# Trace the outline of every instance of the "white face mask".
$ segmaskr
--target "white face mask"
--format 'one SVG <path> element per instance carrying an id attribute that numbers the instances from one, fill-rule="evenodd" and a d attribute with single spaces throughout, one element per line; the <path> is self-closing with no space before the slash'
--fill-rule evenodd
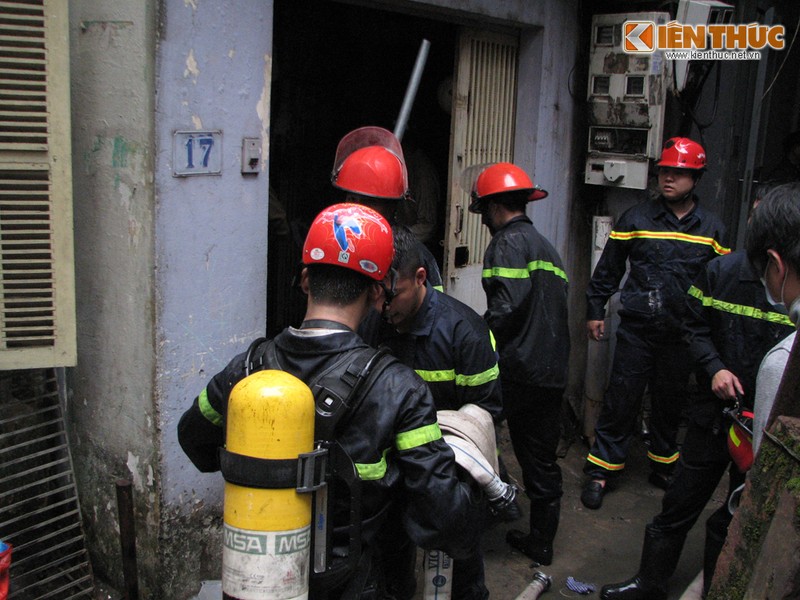
<path id="1" fill-rule="evenodd" d="M 769 266 L 769 261 L 765 270 L 764 276 L 760 278 L 765 291 L 767 301 L 773 306 L 782 308 L 785 310 L 787 309 L 784 298 L 784 291 L 788 274 L 788 270 L 785 275 L 781 287 L 780 296 L 780 300 L 774 299 L 766 283 L 766 271 Z M 792 303 L 791 307 L 788 307 L 788 315 L 793 324 L 797 325 L 800 320 L 800 297 L 797 297 Z"/>
<path id="2" fill-rule="evenodd" d="M 769 304 L 776 307 L 781 307 L 785 308 L 782 301 L 775 299 L 772 295 L 767 284 L 766 279 L 766 268 L 765 271 L 765 275 L 760 278 L 760 280 L 764 288 L 765 292 L 766 298 Z"/>

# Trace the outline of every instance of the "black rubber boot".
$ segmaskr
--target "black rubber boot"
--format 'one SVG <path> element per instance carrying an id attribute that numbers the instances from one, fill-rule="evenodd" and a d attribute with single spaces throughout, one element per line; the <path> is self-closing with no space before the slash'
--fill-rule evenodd
<path id="1" fill-rule="evenodd" d="M 544 502 L 532 502 L 530 512 L 530 535 L 518 530 L 509 530 L 505 539 L 514 549 L 524 554 L 540 565 L 551 565 L 553 558 L 553 541 L 557 531 L 560 518 L 560 499 Z"/>
<path id="2" fill-rule="evenodd" d="M 675 571 L 685 539 L 685 535 L 672 535 L 668 536 L 657 534 L 648 525 L 646 528 L 639 572 L 632 578 L 622 582 L 603 586 L 600 596 L 601 600 L 666 600 L 668 581 Z"/>

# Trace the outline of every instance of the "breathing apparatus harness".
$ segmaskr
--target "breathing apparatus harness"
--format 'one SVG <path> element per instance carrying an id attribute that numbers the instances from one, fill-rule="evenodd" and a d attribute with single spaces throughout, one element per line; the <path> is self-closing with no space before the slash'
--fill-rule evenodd
<path id="1" fill-rule="evenodd" d="M 316 407 L 314 450 L 294 460 L 271 460 L 265 469 L 265 460 L 233 455 L 221 449 L 221 466 L 227 481 L 236 482 L 238 472 L 248 485 L 269 488 L 295 488 L 298 493 L 315 493 L 312 533 L 312 586 L 323 592 L 337 587 L 354 575 L 342 598 L 358 598 L 369 573 L 369 555 L 362 550 L 361 480 L 351 458 L 336 440 L 336 433 L 346 426 L 376 379 L 389 365 L 397 361 L 386 348 L 361 347 L 344 352 L 332 365 L 307 383 L 313 394 Z M 346 552 L 338 548 L 334 551 L 327 512 L 334 480 L 341 482 L 347 490 L 349 521 L 346 527 L 348 542 Z M 284 370 L 278 358 L 275 341 L 261 337 L 251 343 L 245 355 L 245 376 L 264 369 Z M 303 327 L 342 328 L 340 324 L 324 320 L 305 321 Z"/>

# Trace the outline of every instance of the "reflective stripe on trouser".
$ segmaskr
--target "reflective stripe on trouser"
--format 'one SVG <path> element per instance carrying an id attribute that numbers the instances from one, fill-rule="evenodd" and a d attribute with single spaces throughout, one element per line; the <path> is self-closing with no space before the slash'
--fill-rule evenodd
<path id="1" fill-rule="evenodd" d="M 690 531 L 708 504 L 726 470 L 730 470 L 729 479 L 728 494 L 744 481 L 745 476 L 735 468 L 729 469 L 731 462 L 727 447 L 727 440 L 724 430 L 715 434 L 711 428 L 690 423 L 681 450 L 681 456 L 675 471 L 673 482 L 663 496 L 661 512 L 654 517 L 650 525 L 653 531 L 665 535 L 679 534 L 684 535 Z M 722 505 L 729 517 L 721 522 L 712 522 L 712 527 L 717 527 L 717 533 L 724 537 L 730 518 L 726 502 Z"/>
<path id="2" fill-rule="evenodd" d="M 637 430 L 643 394 L 648 387 L 651 399 L 649 464 L 654 471 L 667 474 L 671 473 L 678 458 L 678 449 L 675 441 L 682 411 L 686 404 L 688 381 L 691 365 L 687 349 L 677 334 L 654 334 L 642 324 L 627 322 L 623 319 L 617 332 L 617 340 L 610 382 L 604 397 L 604 403 L 595 428 L 596 437 L 584 467 L 584 472 L 594 478 L 612 477 L 624 469 L 631 439 Z"/>

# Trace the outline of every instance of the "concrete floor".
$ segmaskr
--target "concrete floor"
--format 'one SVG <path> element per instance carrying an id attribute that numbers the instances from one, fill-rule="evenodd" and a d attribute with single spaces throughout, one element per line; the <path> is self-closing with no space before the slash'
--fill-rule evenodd
<path id="1" fill-rule="evenodd" d="M 633 443 L 624 474 L 616 487 L 605 496 L 603 506 L 598 510 L 587 510 L 580 501 L 583 478 L 582 467 L 588 449 L 582 441 L 576 440 L 560 462 L 563 472 L 564 492 L 560 525 L 554 546 L 554 560 L 551 566 L 534 568 L 528 558 L 512 550 L 505 542 L 506 530 L 513 528 L 527 529 L 527 498 L 521 503 L 526 515 L 519 523 L 498 525 L 485 536 L 485 563 L 487 582 L 492 600 L 513 600 L 527 586 L 536 569 L 552 577 L 552 587 L 543 597 L 598 598 L 603 584 L 625 580 L 635 574 L 638 568 L 645 524 L 659 511 L 663 492 L 647 482 L 648 469 L 645 444 L 638 438 Z M 676 573 L 671 581 L 669 600 L 679 600 L 701 570 L 706 519 L 725 499 L 726 477 L 688 537 Z M 520 480 L 519 468 L 504 429 L 499 444 L 510 474 Z M 581 595 L 565 587 L 569 576 L 580 582 L 593 584 L 597 589 L 593 594 Z M 424 598 L 419 591 L 416 598 Z"/>

